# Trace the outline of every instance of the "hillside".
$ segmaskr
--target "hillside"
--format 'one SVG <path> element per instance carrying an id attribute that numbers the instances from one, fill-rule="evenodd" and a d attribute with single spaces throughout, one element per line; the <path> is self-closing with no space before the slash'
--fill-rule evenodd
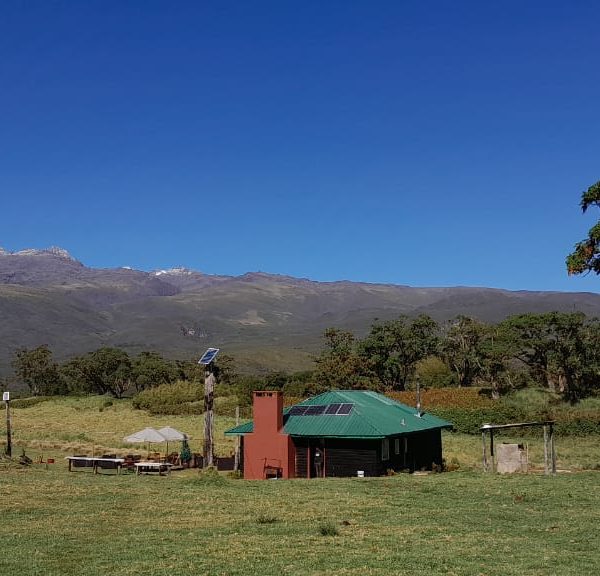
<path id="1" fill-rule="evenodd" d="M 332 326 L 343 327 L 363 335 L 375 318 L 386 319 L 405 314 L 427 313 L 440 322 L 462 313 L 487 321 L 498 321 L 511 314 L 557 310 L 583 312 L 590 316 L 600 316 L 600 295 L 587 293 L 534 292 L 462 287 L 440 288 L 415 288 L 406 286 L 347 282 L 320 282 L 263 273 L 249 273 L 236 277 L 210 275 L 181 268 L 149 272 L 127 269 L 96 269 L 87 267 L 62 249 L 33 250 L 11 253 L 0 250 L 0 376 L 12 373 L 10 362 L 16 349 L 48 344 L 60 360 L 106 345 L 123 347 L 133 354 L 145 350 L 155 350 L 174 358 L 194 358 L 208 346 L 218 346 L 241 359 L 243 368 L 254 371 L 270 369 L 301 369 L 311 366 L 311 354 L 318 350 L 323 329 Z"/>

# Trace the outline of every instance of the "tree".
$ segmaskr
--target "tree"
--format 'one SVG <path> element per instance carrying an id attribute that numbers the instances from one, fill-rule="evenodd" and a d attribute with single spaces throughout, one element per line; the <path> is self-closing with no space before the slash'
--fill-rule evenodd
<path id="1" fill-rule="evenodd" d="M 587 238 L 576 244 L 573 252 L 566 257 L 566 264 L 569 275 L 578 274 L 589 272 L 600 274 L 600 220 L 589 230 Z M 586 190 L 582 195 L 580 205 L 582 210 L 584 214 L 590 206 L 600 207 L 600 180 Z"/>
<path id="2" fill-rule="evenodd" d="M 561 391 L 565 400 L 574 403 L 589 395 L 594 388 L 598 388 L 599 374 L 598 342 L 597 338 L 600 334 L 594 323 L 587 323 L 584 313 L 574 313 L 568 314 L 555 312 L 551 314 L 551 323 L 554 339 L 554 343 L 551 356 L 551 361 L 560 383 Z"/>
<path id="3" fill-rule="evenodd" d="M 515 356 L 516 343 L 512 332 L 502 324 L 493 326 L 485 326 L 477 346 L 477 361 L 478 365 L 477 378 L 491 387 L 493 398 L 498 399 L 500 395 L 514 387 L 513 377 L 514 371 L 511 364 Z"/>
<path id="4" fill-rule="evenodd" d="M 412 321 L 406 316 L 402 316 L 398 319 L 372 325 L 370 333 L 359 345 L 360 354 L 364 359 L 364 363 L 374 374 L 379 381 L 382 388 L 397 390 L 405 390 L 408 380 L 413 377 L 417 363 L 436 351 L 438 342 L 436 335 L 438 327 L 435 321 L 426 315 L 421 315 Z"/>
<path id="5" fill-rule="evenodd" d="M 48 395 L 61 394 L 65 392 L 66 387 L 60 373 L 58 364 L 53 361 L 52 353 L 47 345 L 42 345 L 32 350 L 23 349 L 16 352 L 13 364 L 16 376 L 26 383 L 33 395 Z"/>
<path id="6" fill-rule="evenodd" d="M 481 371 L 482 358 L 481 345 L 486 329 L 484 324 L 472 318 L 461 315 L 450 322 L 449 327 L 441 343 L 440 351 L 443 358 L 454 373 L 459 387 L 471 386 Z"/>
<path id="7" fill-rule="evenodd" d="M 426 388 L 439 388 L 450 387 L 457 384 L 452 370 L 438 357 L 433 355 L 425 358 L 417 363 L 415 372 L 417 377 L 419 378 L 420 384 Z"/>
<path id="8" fill-rule="evenodd" d="M 318 387 L 322 390 L 335 389 L 357 389 L 371 387 L 371 382 L 363 374 L 364 368 L 362 364 L 362 360 L 356 352 L 357 341 L 351 332 L 334 328 L 329 328 L 324 332 L 325 348 L 316 360 L 316 366 L 315 379 Z"/>
<path id="9" fill-rule="evenodd" d="M 87 385 L 88 390 L 100 394 L 110 394 L 117 398 L 121 398 L 130 387 L 132 375 L 130 358 L 126 352 L 120 349 L 105 347 L 97 350 L 82 358 L 79 365 Z"/>
<path id="10" fill-rule="evenodd" d="M 530 376 L 534 382 L 555 392 L 557 387 L 556 375 L 551 363 L 551 358 L 555 340 L 553 332 L 551 313 L 539 314 L 528 313 L 512 316 L 504 320 L 500 325 L 505 334 L 509 334 L 513 344 L 513 357 L 527 366 Z"/>
<path id="11" fill-rule="evenodd" d="M 137 391 L 163 384 L 174 382 L 177 378 L 177 372 L 172 363 L 166 360 L 159 354 L 155 352 L 142 352 L 131 361 L 131 378 L 135 386 Z"/>

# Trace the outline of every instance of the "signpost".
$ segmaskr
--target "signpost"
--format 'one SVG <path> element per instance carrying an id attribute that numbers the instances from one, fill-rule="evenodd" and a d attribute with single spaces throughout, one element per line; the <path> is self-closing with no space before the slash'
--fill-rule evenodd
<path id="1" fill-rule="evenodd" d="M 205 417 L 203 453 L 203 463 L 204 467 L 212 467 L 214 464 L 214 449 L 213 434 L 214 420 L 213 411 L 215 378 L 213 372 L 213 362 L 219 352 L 219 348 L 209 348 L 202 356 L 198 363 L 205 366 L 205 382 L 204 405 L 204 413 Z"/>
<path id="2" fill-rule="evenodd" d="M 10 394 L 8 391 L 3 393 L 3 400 L 6 406 L 6 421 L 7 441 L 6 448 L 5 452 L 8 457 L 12 456 L 11 428 L 10 409 Z"/>

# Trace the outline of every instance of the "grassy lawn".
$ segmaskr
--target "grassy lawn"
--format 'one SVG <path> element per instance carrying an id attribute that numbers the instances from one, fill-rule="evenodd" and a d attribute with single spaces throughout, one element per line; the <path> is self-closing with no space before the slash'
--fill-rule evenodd
<path id="1" fill-rule="evenodd" d="M 39 464 L 26 468 L 0 463 L 0 543 L 0 574 L 43 575 L 147 574 L 272 575 L 286 574 L 391 575 L 587 575 L 600 573 L 600 555 L 596 549 L 600 532 L 600 472 L 576 470 L 594 466 L 600 461 L 597 439 L 558 440 L 559 467 L 575 470 L 549 478 L 538 474 L 506 476 L 486 475 L 479 472 L 480 438 L 447 434 L 444 439 L 447 459 L 458 459 L 462 471 L 424 476 L 403 474 L 379 479 L 339 479 L 248 482 L 219 476 L 200 476 L 196 470 L 177 471 L 166 477 L 69 472 L 62 458 L 47 470 Z M 59 458 L 77 449 L 95 446 L 124 450 L 121 437 L 144 426 L 172 425 L 197 435 L 195 449 L 199 448 L 202 423 L 191 417 L 155 418 L 132 410 L 126 401 L 103 408 L 102 399 L 52 401 L 15 412 L 14 423 L 17 454 L 24 445 L 31 456 L 40 450 Z M 230 424 L 221 420 L 220 429 Z"/>

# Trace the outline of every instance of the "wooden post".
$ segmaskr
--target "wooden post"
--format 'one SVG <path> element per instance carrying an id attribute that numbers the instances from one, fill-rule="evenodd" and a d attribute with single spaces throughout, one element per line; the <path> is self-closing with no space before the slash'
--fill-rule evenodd
<path id="1" fill-rule="evenodd" d="M 547 426 L 545 425 L 543 426 L 544 442 L 544 460 L 545 468 L 544 466 L 545 474 L 548 475 L 549 473 L 549 463 L 548 440 L 548 433 Z"/>
<path id="2" fill-rule="evenodd" d="M 12 446 L 11 429 L 10 406 L 10 402 L 7 398 L 5 401 L 6 407 L 6 427 L 7 441 L 6 448 L 5 452 L 8 457 L 12 457 Z"/>
<path id="3" fill-rule="evenodd" d="M 213 426 L 213 415 L 214 393 L 215 378 L 210 369 L 205 372 L 205 387 L 204 404 L 205 418 L 203 451 L 204 467 L 212 467 L 214 462 Z"/>
<path id="4" fill-rule="evenodd" d="M 482 432 L 482 442 L 483 464 L 483 468 L 484 472 L 488 472 L 488 463 L 487 459 L 486 442 L 486 434 L 485 430 L 483 431 Z"/>
<path id="5" fill-rule="evenodd" d="M 556 474 L 556 455 L 554 441 L 553 425 L 550 423 L 549 430 L 549 440 L 550 448 L 551 468 L 552 475 Z"/>
<path id="6" fill-rule="evenodd" d="M 240 463 L 240 435 L 237 435 L 235 441 L 234 464 L 234 471 L 238 471 Z M 236 420 L 236 426 L 239 426 L 240 418 L 240 413 L 239 406 L 236 406 L 235 416 Z"/>
<path id="7" fill-rule="evenodd" d="M 495 472 L 495 468 L 494 447 L 494 434 L 493 429 L 490 429 L 490 451 L 491 469 L 493 474 Z"/>

